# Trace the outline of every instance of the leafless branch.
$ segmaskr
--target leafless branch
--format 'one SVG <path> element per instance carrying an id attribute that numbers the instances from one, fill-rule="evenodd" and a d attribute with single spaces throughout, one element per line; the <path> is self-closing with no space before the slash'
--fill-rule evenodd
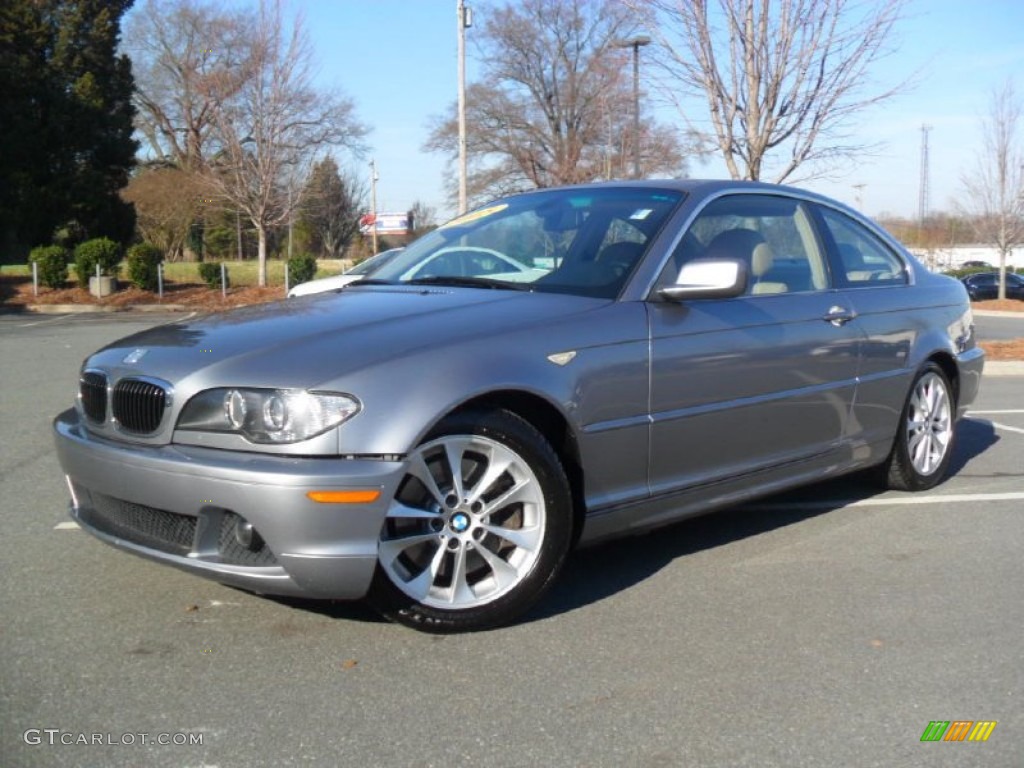
<path id="1" fill-rule="evenodd" d="M 869 91 L 871 69 L 888 55 L 896 24 L 901 20 L 906 0 L 882 0 L 868 4 L 850 0 L 717 0 L 712 9 L 708 0 L 625 0 L 642 15 L 659 44 L 657 62 L 670 97 L 693 125 L 687 110 L 692 96 L 705 100 L 714 140 L 733 178 L 761 180 L 769 163 L 778 168 L 772 177 L 777 183 L 791 178 L 799 167 L 806 176 L 869 149 L 848 136 L 855 117 L 868 108 L 884 102 L 907 88 L 908 80 L 876 92 Z"/>
<path id="2" fill-rule="evenodd" d="M 514 191 L 626 175 L 635 142 L 629 52 L 614 44 L 637 32 L 636 17 L 615 0 L 523 0 L 480 10 L 486 21 L 473 31 L 483 75 L 467 91 L 469 192 L 477 201 Z M 644 119 L 639 139 L 643 152 L 643 169 L 648 174 L 679 174 L 684 169 L 680 138 L 673 129 Z M 454 112 L 435 120 L 426 148 L 455 155 L 457 134 Z"/>

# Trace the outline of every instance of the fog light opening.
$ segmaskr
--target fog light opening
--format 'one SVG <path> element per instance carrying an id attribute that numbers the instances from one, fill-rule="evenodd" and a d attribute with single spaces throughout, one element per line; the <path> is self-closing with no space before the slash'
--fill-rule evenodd
<path id="1" fill-rule="evenodd" d="M 262 538 L 250 523 L 243 518 L 239 518 L 234 527 L 234 536 L 237 543 L 241 546 L 251 551 L 256 552 L 262 549 L 264 545 Z"/>

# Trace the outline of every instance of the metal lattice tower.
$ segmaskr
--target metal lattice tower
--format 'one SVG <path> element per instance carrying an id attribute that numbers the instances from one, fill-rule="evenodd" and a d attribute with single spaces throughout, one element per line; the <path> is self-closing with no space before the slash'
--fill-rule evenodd
<path id="1" fill-rule="evenodd" d="M 928 143 L 930 130 L 932 130 L 932 126 L 924 124 L 921 127 L 922 138 L 921 145 L 920 180 L 919 185 L 919 226 L 922 226 L 929 213 L 929 145 Z"/>

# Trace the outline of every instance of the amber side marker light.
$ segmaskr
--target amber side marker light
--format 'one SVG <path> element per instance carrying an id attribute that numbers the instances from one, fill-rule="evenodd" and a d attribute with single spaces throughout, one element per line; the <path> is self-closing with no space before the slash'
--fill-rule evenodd
<path id="1" fill-rule="evenodd" d="M 360 504 L 371 503 L 377 501 L 382 493 L 378 490 L 345 490 L 341 491 L 310 491 L 306 493 L 307 497 L 316 502 L 323 503 L 339 503 Z"/>

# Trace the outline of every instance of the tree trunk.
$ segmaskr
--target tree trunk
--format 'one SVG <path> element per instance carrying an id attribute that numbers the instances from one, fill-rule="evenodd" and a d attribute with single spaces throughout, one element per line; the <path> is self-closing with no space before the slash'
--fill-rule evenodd
<path id="1" fill-rule="evenodd" d="M 256 227 L 258 242 L 258 287 L 266 287 L 267 283 L 266 243 L 266 229 L 261 225 L 257 224 Z"/>

